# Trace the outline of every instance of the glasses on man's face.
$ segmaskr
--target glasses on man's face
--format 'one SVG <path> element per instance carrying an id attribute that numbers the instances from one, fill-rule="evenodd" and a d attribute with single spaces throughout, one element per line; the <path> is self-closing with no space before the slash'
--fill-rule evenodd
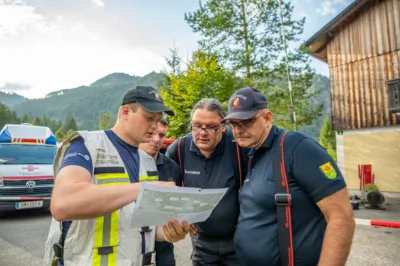
<path id="1" fill-rule="evenodd" d="M 261 115 L 263 114 L 259 115 L 250 119 L 239 121 L 238 122 L 234 121 L 227 121 L 227 125 L 233 129 L 238 128 L 250 128 L 258 117 L 263 116 Z"/>
<path id="2" fill-rule="evenodd" d="M 216 133 L 221 126 L 221 123 L 220 125 L 212 127 L 206 127 L 204 128 L 200 126 L 194 125 L 191 126 L 193 132 L 201 132 L 203 130 L 208 134 L 212 134 Z"/>

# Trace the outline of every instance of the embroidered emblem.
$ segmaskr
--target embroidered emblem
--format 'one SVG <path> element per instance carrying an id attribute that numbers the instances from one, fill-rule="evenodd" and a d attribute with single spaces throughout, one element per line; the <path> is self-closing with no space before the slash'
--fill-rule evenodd
<path id="1" fill-rule="evenodd" d="M 330 162 L 328 162 L 320 166 L 319 167 L 323 174 L 329 179 L 335 179 L 337 177 L 337 173 L 335 169 Z"/>

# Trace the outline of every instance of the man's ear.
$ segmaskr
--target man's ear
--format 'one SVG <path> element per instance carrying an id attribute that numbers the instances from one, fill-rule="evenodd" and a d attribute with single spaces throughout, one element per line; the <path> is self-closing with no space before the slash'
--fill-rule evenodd
<path id="1" fill-rule="evenodd" d="M 268 111 L 264 114 L 264 116 L 268 124 L 271 124 L 272 122 L 273 117 L 272 112 Z"/>
<path id="2" fill-rule="evenodd" d="M 122 118 L 126 118 L 126 117 L 129 113 L 129 109 L 130 109 L 129 105 L 123 105 L 125 106 L 121 106 L 120 109 L 120 115 Z"/>

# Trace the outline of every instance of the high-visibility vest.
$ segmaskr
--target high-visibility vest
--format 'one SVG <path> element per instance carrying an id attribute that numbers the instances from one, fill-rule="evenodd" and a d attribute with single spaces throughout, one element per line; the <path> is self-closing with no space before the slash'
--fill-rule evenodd
<path id="1" fill-rule="evenodd" d="M 134 266 L 151 265 L 142 262 L 145 254 L 150 255 L 152 263 L 154 262 L 155 227 L 151 226 L 146 228 L 131 228 L 130 224 L 133 216 L 135 201 L 117 210 L 95 219 L 73 220 L 67 233 L 63 247 L 63 260 L 65 266 Z M 91 182 L 101 186 L 112 186 L 130 183 L 128 173 L 118 152 L 103 131 L 78 131 L 71 134 L 62 144 L 59 148 L 54 161 L 54 177 L 56 177 L 60 164 L 69 145 L 79 136 L 83 137 L 93 163 L 92 177 Z M 45 247 L 44 266 L 51 266 L 56 257 L 53 246 L 60 243 L 62 231 L 62 223 L 52 218 L 48 237 Z M 139 180 L 158 180 L 157 168 L 154 159 L 144 152 L 138 149 L 140 162 L 139 171 Z"/>

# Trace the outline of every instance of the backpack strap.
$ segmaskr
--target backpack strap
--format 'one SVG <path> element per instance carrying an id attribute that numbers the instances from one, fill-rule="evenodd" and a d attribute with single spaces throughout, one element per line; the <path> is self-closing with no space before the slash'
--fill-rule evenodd
<path id="1" fill-rule="evenodd" d="M 184 163 L 184 158 L 181 158 L 184 156 L 185 150 L 185 137 L 183 136 L 178 139 L 178 157 L 179 165 L 181 170 L 182 178 L 182 187 L 184 187 L 184 176 L 185 172 Z"/>
<path id="2" fill-rule="evenodd" d="M 294 266 L 293 241 L 292 233 L 291 210 L 291 196 L 289 191 L 289 187 L 287 178 L 284 157 L 284 141 L 287 131 L 284 131 L 279 137 L 277 141 L 276 152 L 274 160 L 274 166 L 275 188 L 276 192 L 275 197 L 275 201 L 277 208 L 278 234 L 280 252 L 281 266 Z"/>
<path id="3" fill-rule="evenodd" d="M 235 139 L 233 139 L 232 142 L 232 151 L 234 166 L 236 165 L 239 167 L 234 167 L 234 174 L 236 182 L 237 185 L 238 183 L 238 187 L 241 188 L 242 185 L 244 180 L 245 174 L 245 168 L 242 164 L 244 160 L 243 159 L 243 152 L 242 150 Z"/>

